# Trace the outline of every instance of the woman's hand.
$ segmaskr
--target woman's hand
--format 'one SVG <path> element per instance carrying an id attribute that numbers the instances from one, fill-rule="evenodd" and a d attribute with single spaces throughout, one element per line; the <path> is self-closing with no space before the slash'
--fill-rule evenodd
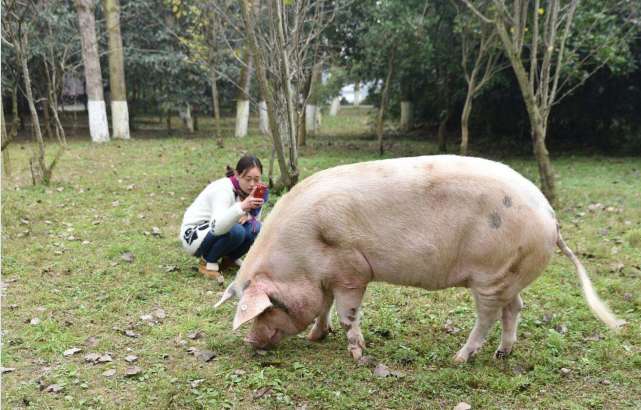
<path id="1" fill-rule="evenodd" d="M 254 187 L 251 192 L 247 198 L 241 202 L 241 209 L 246 212 L 248 212 L 253 209 L 257 208 L 263 205 L 264 200 L 261 198 L 257 198 L 253 196 L 256 187 Z"/>
<path id="2" fill-rule="evenodd" d="M 249 215 L 245 214 L 239 218 L 239 222 L 238 223 L 242 225 L 249 221 L 250 219 Z"/>

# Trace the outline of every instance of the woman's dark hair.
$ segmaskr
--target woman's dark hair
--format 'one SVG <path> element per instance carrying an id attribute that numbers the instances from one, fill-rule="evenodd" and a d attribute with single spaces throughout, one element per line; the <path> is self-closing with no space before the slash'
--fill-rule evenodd
<path id="1" fill-rule="evenodd" d="M 242 175 L 245 171 L 255 167 L 258 167 L 262 175 L 263 169 L 262 164 L 258 158 L 253 155 L 247 154 L 240 158 L 236 166 L 235 170 L 238 175 Z M 226 176 L 229 177 L 234 175 L 234 170 L 228 164 L 226 167 Z"/>

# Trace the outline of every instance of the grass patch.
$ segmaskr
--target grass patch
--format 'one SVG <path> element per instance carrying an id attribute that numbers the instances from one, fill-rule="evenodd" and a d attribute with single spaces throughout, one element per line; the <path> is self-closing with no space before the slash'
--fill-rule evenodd
<path id="1" fill-rule="evenodd" d="M 290 408 L 307 404 L 308 408 L 451 408 L 463 400 L 479 408 L 638 408 L 641 391 L 641 346 L 639 312 L 641 308 L 641 204 L 640 159 L 571 156 L 554 158 L 562 204 L 558 210 L 566 240 L 584 262 L 599 293 L 629 325 L 619 336 L 611 333 L 591 315 L 583 299 L 573 267 L 565 258 L 555 257 L 544 275 L 523 293 L 525 306 L 514 353 L 508 360 L 497 362 L 491 358 L 499 338 L 499 328 L 492 330 L 486 347 L 472 363 L 457 367 L 450 362 L 475 322 L 471 296 L 462 288 L 429 293 L 418 289 L 371 284 L 364 302 L 363 332 L 369 347 L 367 353 L 405 376 L 376 379 L 370 369 L 354 364 L 347 353 L 344 333 L 339 330 L 317 345 L 295 336 L 263 356 L 254 353 L 241 342 L 246 329 L 232 333 L 233 303 L 215 311 L 211 308 L 223 290 L 196 274 L 196 260 L 184 254 L 176 238 L 184 210 L 207 183 L 222 176 L 226 164 L 233 164 L 241 153 L 249 150 L 268 162 L 271 144 L 264 136 L 252 135 L 244 139 L 227 139 L 222 150 L 209 138 L 136 139 L 97 145 L 75 140 L 55 171 L 51 187 L 31 187 L 26 163 L 31 146 L 17 143 L 9 148 L 15 172 L 2 180 L 2 366 L 17 369 L 2 376 L 2 405 L 11 408 Z M 346 109 L 338 118 L 325 118 L 321 135 L 309 138 L 300 158 L 302 178 L 330 166 L 379 158 L 377 142 L 367 134 L 368 117 Z M 437 152 L 431 140 L 388 138 L 386 157 L 431 154 Z M 502 159 L 530 179 L 538 180 L 536 163 L 522 158 Z M 216 357 L 206 364 L 185 351 L 189 346 L 215 351 Z M 125 376 L 127 355 L 136 354 L 143 373 L 131 378 Z M 103 364 L 85 363 L 86 353 L 110 353 L 114 361 Z M 155 324 L 139 318 L 161 308 L 167 317 Z M 57 384 L 64 388 L 60 393 L 44 393 L 39 386 Z M 84 352 L 64 358 L 64 350 L 80 346 Z M 186 335 L 200 329 L 206 335 L 193 341 Z M 449 320 L 459 332 L 446 332 L 443 325 Z M 120 257 L 127 251 L 135 255 L 131 264 Z M 117 371 L 113 377 L 102 376 L 109 368 Z M 160 235 L 152 235 L 153 227 L 160 228 Z M 341 329 L 334 316 L 334 329 Z M 559 369 L 571 369 L 565 376 Z"/>

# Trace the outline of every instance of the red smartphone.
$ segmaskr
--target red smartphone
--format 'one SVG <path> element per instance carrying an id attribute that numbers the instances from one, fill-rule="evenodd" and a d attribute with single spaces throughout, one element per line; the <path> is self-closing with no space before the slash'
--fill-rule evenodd
<path id="1" fill-rule="evenodd" d="M 260 183 L 256 186 L 253 196 L 256 198 L 259 198 L 264 199 L 265 193 L 268 187 L 267 185 Z"/>

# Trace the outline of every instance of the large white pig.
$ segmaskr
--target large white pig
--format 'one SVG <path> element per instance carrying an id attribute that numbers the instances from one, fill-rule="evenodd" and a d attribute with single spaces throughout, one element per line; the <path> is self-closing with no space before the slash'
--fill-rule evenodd
<path id="1" fill-rule="evenodd" d="M 235 279 L 216 306 L 233 297 L 240 298 L 233 324 L 234 329 L 253 319 L 255 324 L 245 339 L 256 348 L 269 348 L 284 336 L 297 334 L 316 321 L 309 334 L 309 340 L 320 340 L 329 332 L 329 310 L 333 304 L 347 333 L 348 349 L 355 359 L 359 359 L 365 346 L 359 323 L 360 307 L 368 282 L 379 281 L 434 290 L 456 287 L 469 287 L 476 302 L 477 320 L 468 340 L 455 356 L 456 362 L 465 362 L 480 349 L 491 326 L 500 317 L 502 325 L 502 338 L 495 357 L 509 355 L 516 340 L 517 322 L 522 303 L 519 293 L 542 273 L 557 246 L 574 262 L 589 308 L 613 330 L 621 324 L 596 295 L 584 268 L 561 238 L 555 213 L 546 199 L 534 184 L 507 166 L 486 159 L 452 156 L 424 156 L 376 161 L 340 166 L 319 172 L 301 182 L 280 199 L 267 219 L 258 238 L 246 257 Z"/>

